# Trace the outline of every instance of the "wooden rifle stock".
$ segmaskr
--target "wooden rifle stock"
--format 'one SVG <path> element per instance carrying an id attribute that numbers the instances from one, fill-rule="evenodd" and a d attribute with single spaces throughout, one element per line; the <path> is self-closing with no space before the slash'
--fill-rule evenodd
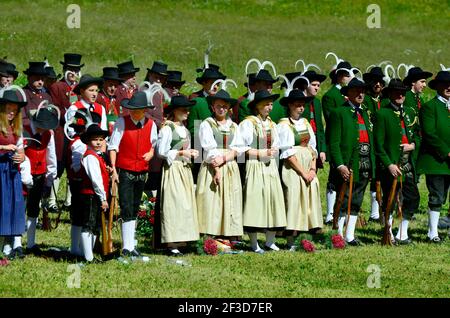
<path id="1" fill-rule="evenodd" d="M 117 210 L 117 197 L 118 187 L 117 182 L 113 182 L 111 193 L 111 201 L 109 213 L 108 226 L 108 236 L 107 238 L 108 252 L 111 253 L 114 251 L 113 244 L 112 228 L 113 222 L 113 217 Z"/>
<path id="2" fill-rule="evenodd" d="M 341 187 L 340 190 L 339 194 L 338 199 L 334 207 L 333 214 L 333 229 L 338 229 L 338 221 L 340 210 L 341 207 L 345 196 L 346 191 L 347 193 L 348 182 L 344 182 Z"/>
<path id="3" fill-rule="evenodd" d="M 391 225 L 389 223 L 389 219 L 392 208 L 394 203 L 394 199 L 396 195 L 396 190 L 398 181 L 398 177 L 395 177 L 392 183 L 389 195 L 385 212 L 385 224 L 382 245 L 392 245 L 392 240 L 390 233 L 390 229 Z"/>
<path id="4" fill-rule="evenodd" d="M 352 198 L 353 186 L 353 171 L 351 170 L 350 169 L 349 187 L 348 203 L 347 208 L 347 218 L 346 225 L 344 233 L 347 234 L 348 225 L 350 217 L 351 209 Z"/>

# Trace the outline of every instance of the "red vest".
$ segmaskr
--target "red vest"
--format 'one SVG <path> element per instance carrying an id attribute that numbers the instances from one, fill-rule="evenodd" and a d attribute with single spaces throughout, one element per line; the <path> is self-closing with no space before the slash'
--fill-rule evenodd
<path id="1" fill-rule="evenodd" d="M 102 177 L 103 185 L 107 198 L 109 193 L 109 175 L 107 170 L 105 161 L 94 151 L 88 148 L 82 157 L 84 158 L 89 155 L 94 155 L 99 162 Z M 81 183 L 80 192 L 82 194 L 96 195 L 91 180 L 88 176 L 83 165 L 81 169 L 80 168 L 82 181 Z"/>
<path id="2" fill-rule="evenodd" d="M 28 145 L 25 150 L 25 155 L 29 158 L 31 167 L 31 175 L 39 175 L 47 173 L 47 163 L 46 161 L 47 149 L 52 133 L 51 131 L 47 130 L 41 136 L 40 140 L 41 144 L 34 141 L 30 141 L 27 143 Z M 24 130 L 28 131 L 30 135 L 33 136 L 30 126 L 24 126 Z"/>
<path id="3" fill-rule="evenodd" d="M 143 127 L 138 129 L 129 116 L 124 117 L 125 127 L 122 138 L 120 142 L 117 157 L 116 166 L 122 169 L 135 172 L 147 172 L 150 164 L 142 158 L 145 153 L 149 152 L 152 148 L 152 144 L 150 139 L 152 128 L 154 122 L 150 119 L 146 119 Z"/>
<path id="4" fill-rule="evenodd" d="M 93 109 L 89 109 L 91 113 L 92 112 L 93 112 L 97 114 L 102 118 L 103 112 L 103 106 L 100 104 L 96 102 L 94 102 L 93 105 L 94 106 Z M 86 109 L 82 102 L 80 101 L 78 101 L 73 104 L 73 105 L 77 107 L 78 110 L 82 109 Z M 98 123 L 100 127 L 100 125 L 102 123 Z"/>
<path id="5" fill-rule="evenodd" d="M 73 137 L 74 139 L 69 142 L 67 150 L 66 167 L 68 178 L 69 180 L 80 179 L 81 179 L 82 175 L 82 171 L 83 169 L 78 170 L 78 172 L 76 172 L 71 168 L 73 161 L 72 162 L 73 155 L 71 147 L 78 140 L 81 138 L 77 135 Z"/>

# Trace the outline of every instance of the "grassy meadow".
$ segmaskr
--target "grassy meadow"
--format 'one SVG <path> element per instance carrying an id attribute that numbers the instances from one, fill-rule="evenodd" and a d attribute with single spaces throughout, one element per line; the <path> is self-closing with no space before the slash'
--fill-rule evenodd
<path id="1" fill-rule="evenodd" d="M 376 1 L 381 9 L 381 29 L 368 29 L 366 7 L 374 1 L 289 1 L 285 0 L 135 1 L 75 1 L 81 7 L 81 29 L 70 29 L 66 27 L 67 6 L 74 1 L 2 1 L 0 15 L 0 57 L 6 56 L 22 71 L 26 69 L 29 61 L 37 61 L 47 57 L 58 73 L 64 52 L 77 52 L 83 54 L 83 74 L 100 75 L 102 67 L 111 66 L 132 58 L 136 67 L 142 68 L 137 79 L 142 80 L 154 60 L 161 60 L 169 64 L 169 69 L 181 70 L 186 81 L 183 92 L 187 94 L 200 88 L 195 81 L 195 68 L 203 66 L 203 53 L 209 43 L 215 44 L 210 56 L 210 62 L 221 66 L 221 71 L 240 85 L 230 93 L 236 97 L 244 93 L 245 65 L 250 58 L 272 61 L 278 73 L 292 72 L 298 59 L 317 64 L 326 75 L 335 63 L 333 59 L 324 59 L 327 52 L 332 51 L 364 72 L 367 66 L 389 59 L 395 66 L 400 63 L 413 64 L 436 73 L 440 63 L 450 67 L 450 47 L 447 40 L 450 27 L 450 1 Z M 364 247 L 329 250 L 319 241 L 315 242 L 318 251 L 312 253 L 280 251 L 259 255 L 246 251 L 239 255 L 206 256 L 189 253 L 182 258 L 193 266 L 180 266 L 170 263 L 170 258 L 154 251 L 140 242 L 140 250 L 150 256 L 150 262 L 125 264 L 115 260 L 81 267 L 80 288 L 69 288 L 67 283 L 72 277 L 71 262 L 49 258 L 30 256 L 0 268 L 0 297 L 294 297 L 431 297 L 448 298 L 450 294 L 449 242 L 436 246 L 426 243 L 427 215 L 419 212 L 410 226 L 410 235 L 415 245 L 395 247 L 380 247 L 382 228 L 377 224 L 370 224 L 356 232 Z M 70 225 L 65 211 L 62 224 L 53 232 L 37 231 L 37 241 L 47 250 L 52 247 L 68 248 L 70 241 Z M 366 270 L 372 264 L 381 269 L 380 288 L 369 288 L 367 282 L 371 273 Z M 423 175 L 419 185 L 421 196 L 420 211 L 427 211 L 427 192 Z M 324 214 L 326 210 L 325 191 L 327 173 L 326 169 L 319 172 Z M 370 208 L 370 199 L 366 191 L 362 212 L 368 219 Z M 120 248 L 120 233 L 115 231 L 115 245 Z M 330 84 L 328 79 L 322 86 L 321 97 Z M 424 99 L 429 99 L 434 92 L 427 88 Z M 278 238 L 279 247 L 285 248 L 285 239 Z M 26 79 L 22 73 L 17 82 L 24 84 Z M 441 237 L 447 237 L 447 231 L 441 232 Z"/>

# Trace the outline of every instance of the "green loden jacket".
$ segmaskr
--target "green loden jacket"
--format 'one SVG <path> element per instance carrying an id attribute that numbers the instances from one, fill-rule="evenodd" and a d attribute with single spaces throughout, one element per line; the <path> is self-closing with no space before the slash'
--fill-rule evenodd
<path id="1" fill-rule="evenodd" d="M 191 99 L 197 103 L 195 105 L 191 107 L 189 115 L 187 121 L 187 127 L 192 137 L 193 140 L 194 136 L 198 135 L 198 130 L 196 135 L 195 133 L 194 135 L 194 129 L 195 121 L 198 120 L 202 121 L 206 119 L 207 118 L 212 116 L 212 113 L 209 106 L 207 101 L 206 98 L 202 97 L 197 97 L 193 99 Z"/>
<path id="2" fill-rule="evenodd" d="M 326 152 L 325 134 L 324 130 L 322 114 L 322 109 L 320 101 L 318 98 L 314 97 L 313 104 L 314 102 L 314 117 L 316 124 L 316 138 L 317 150 L 319 154 L 322 152 Z M 302 117 L 306 118 L 310 123 L 311 117 L 309 104 L 305 105 L 305 109 L 303 114 Z"/>
<path id="3" fill-rule="evenodd" d="M 400 148 L 402 133 L 400 115 L 400 110 L 396 111 L 393 105 L 389 104 L 376 113 L 376 121 L 374 125 L 374 135 L 376 158 L 382 167 L 382 168 L 386 168 L 391 164 L 398 164 L 401 155 Z M 417 145 L 419 138 L 419 130 L 418 121 L 414 111 L 409 108 L 404 108 L 404 118 L 406 134 L 409 142 Z M 413 173 L 415 174 L 416 170 L 415 167 L 416 162 L 415 161 L 417 148 L 411 153 L 412 159 Z M 415 175 L 416 180 L 417 176 Z"/>
<path id="4" fill-rule="evenodd" d="M 445 103 L 439 100 L 437 96 L 423 105 L 420 110 L 420 117 L 422 136 L 422 143 L 418 159 L 417 166 L 418 173 L 429 174 L 450 175 L 450 160 L 448 156 L 450 152 L 450 112 Z"/>
<path id="5" fill-rule="evenodd" d="M 330 121 L 330 134 L 329 151 L 331 164 L 336 168 L 341 165 L 348 165 L 350 161 L 350 157 L 352 157 L 352 168 L 355 182 L 359 181 L 359 127 L 356 113 L 352 106 L 346 101 L 342 107 L 339 107 L 332 111 L 330 115 L 333 120 Z M 373 127 L 371 123 L 366 109 L 362 108 L 363 110 L 362 115 L 365 123 L 369 138 L 370 146 L 371 176 L 375 176 L 375 156 L 373 134 Z"/>
<path id="6" fill-rule="evenodd" d="M 324 95 L 322 98 L 322 107 L 324 116 L 326 123 L 328 123 L 331 111 L 337 108 L 342 105 L 345 101 L 345 97 L 341 94 L 339 89 L 334 84 Z"/>

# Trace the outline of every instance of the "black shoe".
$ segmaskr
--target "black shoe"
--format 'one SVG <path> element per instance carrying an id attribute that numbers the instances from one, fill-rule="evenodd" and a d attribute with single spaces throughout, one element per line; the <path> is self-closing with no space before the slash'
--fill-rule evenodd
<path id="1" fill-rule="evenodd" d="M 436 236 L 431 239 L 429 239 L 427 240 L 431 243 L 437 244 L 441 244 L 442 242 L 442 241 L 439 236 Z"/>
<path id="2" fill-rule="evenodd" d="M 395 241 L 397 245 L 407 245 L 412 244 L 412 243 L 411 239 L 408 238 L 404 240 L 395 239 Z"/>
<path id="3" fill-rule="evenodd" d="M 329 220 L 329 221 L 324 222 L 325 225 L 333 225 L 333 220 Z"/>
<path id="4" fill-rule="evenodd" d="M 168 249 L 167 252 L 168 256 L 173 256 L 177 257 L 179 256 L 183 256 L 183 252 L 182 254 L 178 249 L 174 248 L 176 249 Z"/>
<path id="5" fill-rule="evenodd" d="M 15 258 L 23 259 L 25 256 L 23 252 L 23 248 L 22 247 L 18 247 L 14 249 L 13 248 L 12 255 L 13 253 Z"/>
<path id="6" fill-rule="evenodd" d="M 356 239 L 351 240 L 353 241 L 347 242 L 345 243 L 351 246 L 361 246 L 361 245 L 360 241 L 355 238 Z"/>
<path id="7" fill-rule="evenodd" d="M 370 222 L 375 223 L 380 223 L 380 218 L 375 219 L 375 218 L 370 217 L 367 222 L 368 223 L 372 223 Z"/>
<path id="8" fill-rule="evenodd" d="M 28 253 L 26 254 L 34 254 L 32 255 L 38 256 L 42 255 L 42 251 L 38 245 L 36 244 L 31 248 L 27 248 L 26 252 Z"/>

